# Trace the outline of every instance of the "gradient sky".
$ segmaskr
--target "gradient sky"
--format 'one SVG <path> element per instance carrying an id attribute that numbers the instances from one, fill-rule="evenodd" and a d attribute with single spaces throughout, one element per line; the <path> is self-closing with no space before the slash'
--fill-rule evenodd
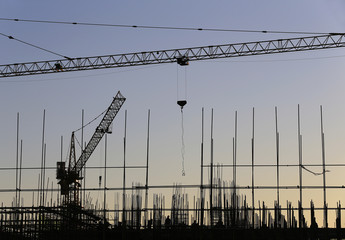
<path id="1" fill-rule="evenodd" d="M 146 160 L 146 142 L 147 110 L 151 109 L 150 183 L 154 185 L 179 183 L 184 184 L 199 184 L 200 170 L 201 108 L 205 107 L 205 162 L 210 161 L 210 113 L 214 108 L 214 163 L 232 164 L 232 139 L 234 135 L 234 112 L 238 110 L 238 163 L 250 164 L 251 112 L 255 106 L 256 164 L 275 164 L 275 140 L 274 107 L 278 107 L 279 129 L 281 140 L 281 164 L 298 164 L 297 127 L 297 104 L 301 105 L 301 118 L 303 141 L 303 162 L 308 163 L 321 163 L 320 117 L 319 106 L 323 105 L 327 163 L 342 163 L 345 155 L 345 142 L 344 77 L 345 49 L 338 49 L 193 62 L 187 68 L 187 105 L 184 110 L 184 122 L 186 154 L 185 158 L 186 176 L 181 177 L 181 114 L 176 102 L 184 89 L 177 91 L 177 79 L 184 84 L 184 69 L 174 64 L 102 70 L 8 78 L 0 79 L 0 107 L 1 115 L 0 134 L 1 167 L 14 167 L 16 147 L 16 113 L 20 113 L 20 137 L 23 141 L 24 166 L 40 166 L 41 156 L 42 114 L 46 108 L 47 166 L 54 166 L 60 159 L 60 136 L 64 137 L 64 159 L 66 155 L 71 132 L 81 126 L 81 110 L 85 109 L 85 123 L 107 108 L 118 89 L 128 99 L 114 122 L 114 133 L 108 137 L 108 165 L 117 166 L 123 163 L 124 110 L 128 110 L 127 149 L 127 165 L 144 165 Z M 341 0 L 274 1 L 270 0 L 256 1 L 101 1 L 24 1 L 2 0 L 0 4 L 0 17 L 26 19 L 140 25 L 238 29 L 289 31 L 332 32 L 344 32 L 345 18 L 345 2 Z M 283 34 L 259 34 L 247 33 L 133 29 L 0 21 L 0 32 L 70 57 L 78 57 L 242 42 L 294 37 L 303 35 Z M 0 65 L 61 58 L 1 36 L 0 41 Z M 256 184 L 269 185 L 275 183 L 275 169 L 257 169 Z M 298 168 L 281 169 L 281 185 L 298 185 Z M 326 181 L 331 185 L 344 185 L 343 169 L 331 168 Z M 7 171 L 0 174 L 0 189 L 15 188 L 14 172 Z M 38 171 L 23 173 L 23 187 L 32 188 L 37 186 Z M 104 143 L 99 147 L 87 163 L 91 166 L 103 165 Z M 128 170 L 128 186 L 133 182 L 145 182 L 144 170 Z M 322 191 L 305 191 L 304 204 L 309 205 L 309 199 L 313 198 L 318 205 L 322 203 Z M 121 170 L 112 170 L 108 182 L 110 187 L 121 187 Z M 239 185 L 250 185 L 250 169 L 242 169 L 237 173 Z M 329 205 L 333 206 L 345 196 L 344 191 L 330 191 L 328 193 Z M 316 177 L 304 172 L 304 185 L 322 185 L 322 177 Z M 257 197 L 271 204 L 275 199 L 275 191 L 257 192 Z M 290 190 L 282 193 L 282 201 L 288 198 L 297 206 L 298 190 Z M 98 187 L 99 170 L 91 172 L 87 180 L 90 187 Z M 85 139 L 89 140 L 94 130 L 95 124 L 85 130 Z M 232 180 L 232 169 L 224 169 L 224 179 Z M 48 175 L 56 185 L 55 171 L 50 171 Z M 1 200 L 8 204 L 10 196 L 1 194 Z M 322 168 L 313 168 L 319 173 Z M 29 196 L 26 203 L 32 204 Z"/>

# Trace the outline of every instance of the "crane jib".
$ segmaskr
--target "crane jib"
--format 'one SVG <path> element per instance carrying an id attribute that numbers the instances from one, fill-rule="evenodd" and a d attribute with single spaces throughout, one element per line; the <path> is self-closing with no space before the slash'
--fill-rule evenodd
<path id="1" fill-rule="evenodd" d="M 125 101 L 126 100 L 119 91 L 113 100 L 106 112 L 102 120 L 96 129 L 93 135 L 76 163 L 75 166 L 72 166 L 72 171 L 79 173 L 92 154 L 96 147 L 103 137 L 105 133 L 107 133 L 108 129 Z"/>
<path id="2" fill-rule="evenodd" d="M 186 48 L 166 50 L 161 50 L 142 52 L 89 57 L 84 57 L 55 60 L 0 65 L 0 78 L 29 75 L 46 74 L 51 73 L 77 71 L 135 66 L 176 62 L 179 64 L 188 64 L 189 61 L 193 61 L 235 57 L 270 54 L 314 50 L 344 47 L 345 43 L 344 39 L 345 33 L 332 33 L 327 35 L 313 36 L 294 38 L 270 40 L 251 42 L 209 46 Z"/>

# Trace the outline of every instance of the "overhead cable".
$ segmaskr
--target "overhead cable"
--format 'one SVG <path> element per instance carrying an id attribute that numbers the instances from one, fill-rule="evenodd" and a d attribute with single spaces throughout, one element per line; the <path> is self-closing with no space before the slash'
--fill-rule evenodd
<path id="1" fill-rule="evenodd" d="M 254 33 L 259 33 L 282 34 L 305 34 L 309 35 L 326 34 L 338 34 L 336 33 L 317 32 L 301 31 L 289 31 L 267 30 L 261 30 L 239 29 L 234 29 L 212 28 L 190 27 L 161 26 L 143 25 L 116 24 L 100 23 L 80 22 L 58 21 L 42 20 L 22 19 L 0 18 L 1 21 L 11 21 L 22 22 L 39 23 L 56 24 L 75 25 L 94 26 L 107 27 L 130 28 L 151 29 L 174 30 L 200 31 L 224 32 L 231 32 Z"/>
<path id="2" fill-rule="evenodd" d="M 15 40 L 19 42 L 30 46 L 36 48 L 53 54 L 67 59 L 70 60 L 72 60 L 72 58 L 65 56 L 55 52 L 49 50 L 38 46 L 24 41 L 16 38 L 10 35 L 5 35 L 7 34 L 0 33 L 0 35 L 1 35 L 8 38 L 12 40 Z"/>

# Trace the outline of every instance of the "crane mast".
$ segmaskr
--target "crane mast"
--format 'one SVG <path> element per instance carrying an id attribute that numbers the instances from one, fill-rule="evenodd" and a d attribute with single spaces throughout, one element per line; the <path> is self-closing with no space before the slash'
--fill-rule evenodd
<path id="1" fill-rule="evenodd" d="M 271 40 L 231 44 L 175 49 L 119 54 L 111 55 L 88 57 L 82 57 L 56 60 L 10 64 L 4 65 L 0 65 L 0 78 L 29 75 L 46 74 L 51 73 L 77 71 L 98 69 L 113 68 L 136 66 L 176 62 L 181 65 L 187 65 L 189 61 L 207 60 L 211 59 L 228 58 L 246 56 L 293 52 L 323 49 L 336 48 L 345 46 L 344 33 L 332 33 L 327 35 Z"/>
<path id="2" fill-rule="evenodd" d="M 79 185 L 78 180 L 82 179 L 81 174 L 80 176 L 81 171 L 92 154 L 103 137 L 107 133 L 112 122 L 124 103 L 126 99 L 119 91 L 114 98 L 112 102 L 108 108 L 100 123 L 97 127 L 93 135 L 85 148 L 82 152 L 80 156 L 77 161 L 75 157 L 74 140 L 74 132 L 72 132 L 71 145 L 70 153 L 69 166 L 67 171 L 65 167 L 65 162 L 57 162 L 57 178 L 61 187 L 61 194 L 67 196 L 69 202 L 78 203 L 78 193 Z"/>

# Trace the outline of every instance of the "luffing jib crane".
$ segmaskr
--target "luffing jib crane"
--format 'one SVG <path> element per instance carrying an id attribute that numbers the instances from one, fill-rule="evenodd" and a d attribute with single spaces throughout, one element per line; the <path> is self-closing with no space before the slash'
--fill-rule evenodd
<path id="1" fill-rule="evenodd" d="M 29 75 L 88 70 L 99 69 L 125 67 L 176 62 L 181 65 L 188 65 L 189 61 L 206 60 L 224 58 L 281 53 L 314 50 L 345 47 L 345 33 L 332 33 L 327 35 L 282 39 L 261 41 L 220 45 L 212 45 L 208 46 L 187 48 L 141 52 L 100 56 L 71 58 L 65 59 L 46 61 L 19 63 L 0 65 L 0 78 Z"/>
<path id="2" fill-rule="evenodd" d="M 126 99 L 119 91 L 114 98 L 112 102 L 108 108 L 100 123 L 97 127 L 93 135 L 85 148 L 82 152 L 78 160 L 76 161 L 74 145 L 74 131 L 72 134 L 69 163 L 67 170 L 65 166 L 65 162 L 57 162 L 57 178 L 61 187 L 61 194 L 67 197 L 67 202 L 72 203 L 78 204 L 79 199 L 78 198 L 78 190 L 80 186 L 79 182 L 82 178 L 81 171 L 102 138 L 108 131 L 109 128 L 115 117 L 124 103 Z"/>

